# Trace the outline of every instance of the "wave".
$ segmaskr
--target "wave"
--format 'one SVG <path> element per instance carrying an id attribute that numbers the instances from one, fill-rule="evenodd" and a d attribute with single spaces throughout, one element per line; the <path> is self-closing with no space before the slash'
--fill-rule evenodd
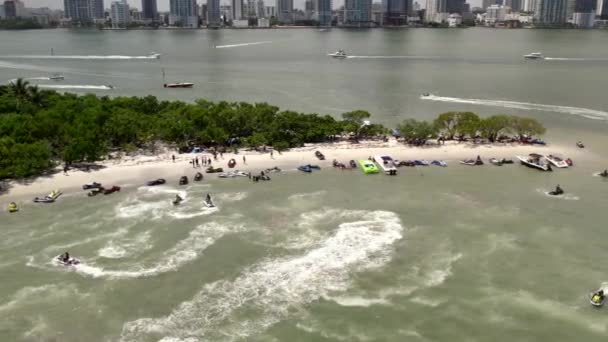
<path id="1" fill-rule="evenodd" d="M 471 99 L 446 97 L 430 95 L 428 96 L 421 96 L 420 99 L 434 101 L 455 103 L 459 103 L 479 105 L 498 107 L 519 109 L 528 110 L 534 110 L 552 112 L 571 114 L 585 117 L 590 119 L 603 120 L 608 120 L 608 112 L 585 108 L 565 106 L 550 105 L 522 102 L 495 100 Z"/>
<path id="2" fill-rule="evenodd" d="M 105 258 L 113 259 L 117 259 L 132 255 L 134 253 L 149 249 L 153 246 L 148 243 L 151 237 L 151 231 L 146 231 L 137 235 L 131 239 L 124 239 L 121 241 L 115 242 L 114 240 L 110 240 L 105 246 L 98 250 L 98 255 Z"/>
<path id="3" fill-rule="evenodd" d="M 154 338 L 202 338 L 206 340 L 233 339 L 241 339 L 264 330 L 288 316 L 293 307 L 306 304 L 337 291 L 344 291 L 349 287 L 352 273 L 383 266 L 390 260 L 393 243 L 401 238 L 403 228 L 397 215 L 391 212 L 381 211 L 363 212 L 358 221 L 340 224 L 335 234 L 323 241 L 315 248 L 300 256 L 271 259 L 256 264 L 232 281 L 221 280 L 207 285 L 189 301 L 182 303 L 168 316 L 160 318 L 143 318 L 125 323 L 121 336 L 122 341 L 144 340 L 149 337 Z"/>
<path id="4" fill-rule="evenodd" d="M 237 44 L 225 45 L 215 46 L 216 49 L 227 48 L 241 47 L 245 46 L 249 46 L 265 44 L 272 43 L 272 41 L 260 41 L 258 42 L 243 43 Z"/>
<path id="5" fill-rule="evenodd" d="M 307 193 L 297 193 L 289 196 L 287 200 L 297 200 L 304 199 L 308 200 L 314 198 L 320 197 L 326 194 L 328 192 L 324 190 L 320 191 L 313 192 Z"/>
<path id="6" fill-rule="evenodd" d="M 106 85 L 63 85 L 41 84 L 36 84 L 36 86 L 40 88 L 59 89 L 80 89 L 101 90 L 108 90 L 115 89 L 115 87 Z"/>
<path id="7" fill-rule="evenodd" d="M 17 291 L 9 302 L 0 305 L 0 312 L 16 309 L 25 305 L 25 303 L 33 303 L 37 301 L 46 301 L 54 299 L 74 297 L 72 296 L 77 295 L 81 296 L 84 294 L 79 293 L 75 285 L 71 284 L 48 284 L 34 287 L 32 286 L 24 287 Z"/>
<path id="8" fill-rule="evenodd" d="M 9 59 L 49 59 L 68 60 L 72 60 L 76 59 L 81 60 L 154 60 L 160 58 L 160 54 L 151 54 L 149 55 L 138 56 L 118 55 L 6 55 L 0 56 L 0 58 Z"/>
<path id="9" fill-rule="evenodd" d="M 78 265 L 74 266 L 76 272 L 98 278 L 133 278 L 148 277 L 167 272 L 176 270 L 182 266 L 196 259 L 204 250 L 226 234 L 241 230 L 243 226 L 237 225 L 224 225 L 214 222 L 210 222 L 199 226 L 190 232 L 188 237 L 180 241 L 172 248 L 164 252 L 159 261 L 148 267 L 138 265 L 126 270 L 109 270 L 84 262 Z"/>
<path id="10" fill-rule="evenodd" d="M 432 262 L 436 268 L 427 274 L 424 282 L 426 286 L 430 287 L 434 287 L 440 285 L 444 283 L 446 279 L 452 275 L 452 267 L 453 263 L 457 261 L 463 256 L 460 252 L 456 254 L 447 256 L 446 258 L 441 258 Z"/>
<path id="11" fill-rule="evenodd" d="M 350 297 L 344 296 L 338 297 L 328 297 L 327 299 L 333 301 L 341 306 L 350 307 L 368 307 L 374 305 L 388 305 L 389 301 L 384 298 L 369 298 L 349 296 Z"/>

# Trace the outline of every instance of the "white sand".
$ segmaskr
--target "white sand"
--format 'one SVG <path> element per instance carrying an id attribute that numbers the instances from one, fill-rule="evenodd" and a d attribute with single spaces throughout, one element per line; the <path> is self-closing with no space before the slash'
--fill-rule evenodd
<path id="1" fill-rule="evenodd" d="M 391 139 L 387 143 L 376 141 L 363 141 L 358 144 L 343 142 L 338 143 L 314 144 L 281 153 L 274 152 L 272 157 L 267 153 L 243 151 L 238 154 L 227 153 L 213 163 L 213 167 L 222 167 L 225 171 L 230 170 L 227 165 L 230 159 L 234 158 L 238 164 L 233 170 L 249 171 L 255 174 L 262 170 L 276 166 L 286 171 L 295 170 L 298 165 L 307 164 L 317 164 L 324 168 L 331 167 L 334 159 L 346 164 L 351 160 L 365 159 L 375 155 L 388 155 L 397 160 L 409 160 L 418 159 L 451 161 L 450 166 L 459 167 L 454 161 L 473 158 L 479 155 L 485 160 L 493 157 L 514 159 L 515 155 L 526 155 L 530 153 L 557 154 L 578 160 L 584 151 L 572 146 L 546 146 L 510 144 L 478 144 L 450 142 L 440 146 L 410 147 Z M 218 176 L 214 174 L 206 174 L 203 166 L 195 170 L 189 162 L 198 155 L 199 161 L 202 156 L 211 157 L 209 153 L 189 154 L 176 154 L 176 163 L 171 162 L 171 153 L 166 152 L 153 156 L 140 156 L 102 162 L 104 168 L 89 172 L 70 170 L 66 176 L 62 171 L 49 177 L 40 177 L 28 184 L 12 181 L 8 193 L 3 195 L 3 204 L 11 201 L 24 200 L 46 194 L 56 189 L 68 192 L 82 191 L 82 184 L 96 181 L 107 187 L 114 185 L 123 186 L 139 186 L 152 179 L 165 178 L 168 184 L 177 184 L 180 176 L 187 175 L 190 181 L 196 172 L 204 173 L 204 180 Z M 323 152 L 327 160 L 321 162 L 313 155 L 316 150 Z M 243 163 L 243 156 L 246 156 L 246 164 Z"/>

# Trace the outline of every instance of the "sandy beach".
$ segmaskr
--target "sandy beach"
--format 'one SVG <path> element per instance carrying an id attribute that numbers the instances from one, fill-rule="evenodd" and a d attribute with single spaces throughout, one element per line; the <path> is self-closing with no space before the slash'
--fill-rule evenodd
<path id="1" fill-rule="evenodd" d="M 295 171 L 297 166 L 305 164 L 316 164 L 324 168 L 331 167 L 334 159 L 347 164 L 349 160 L 365 159 L 375 155 L 387 155 L 397 160 L 412 160 L 416 159 L 437 160 L 444 160 L 452 167 L 463 167 L 454 162 L 479 155 L 486 161 L 491 157 L 512 159 L 517 155 L 526 155 L 530 153 L 555 154 L 569 157 L 577 161 L 592 156 L 573 146 L 549 145 L 545 146 L 513 144 L 478 144 L 448 141 L 445 145 L 432 144 L 421 147 L 408 146 L 398 142 L 392 138 L 388 142 L 376 141 L 362 141 L 357 144 L 346 142 L 311 144 L 280 153 L 263 153 L 241 150 L 238 154 L 226 153 L 211 165 L 221 167 L 225 170 L 239 170 L 256 174 L 263 170 L 277 166 L 284 171 Z M 196 172 L 204 173 L 204 180 L 217 178 L 217 174 L 208 174 L 204 172 L 206 167 L 193 168 L 191 162 L 194 158 L 213 157 L 208 153 L 195 153 L 179 154 L 166 151 L 152 156 L 141 155 L 100 162 L 101 169 L 87 172 L 72 169 L 66 174 L 59 172 L 49 176 L 39 177 L 31 182 L 11 181 L 7 192 L 2 195 L 2 204 L 12 201 L 23 201 L 36 196 L 44 195 L 57 188 L 65 193 L 82 191 L 82 185 L 93 181 L 101 183 L 106 187 L 116 185 L 123 187 L 140 186 L 150 179 L 165 178 L 168 184 L 177 184 L 179 177 L 185 175 L 191 180 Z M 318 150 L 325 154 L 326 160 L 320 162 L 313 154 Z M 237 163 L 234 169 L 228 169 L 228 161 L 234 158 Z M 171 161 L 174 154 L 175 162 Z M 246 163 L 242 162 L 245 156 Z"/>

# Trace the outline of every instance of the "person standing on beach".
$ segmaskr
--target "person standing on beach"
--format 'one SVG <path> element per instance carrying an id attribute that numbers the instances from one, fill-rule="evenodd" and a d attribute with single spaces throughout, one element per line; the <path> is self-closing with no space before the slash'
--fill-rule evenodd
<path id="1" fill-rule="evenodd" d="M 199 161 L 198 157 L 199 156 L 195 157 L 195 161 L 197 169 L 199 166 Z"/>
<path id="2" fill-rule="evenodd" d="M 273 160 L 274 159 L 273 154 L 273 150 L 271 150 L 270 152 L 270 156 Z"/>
<path id="3" fill-rule="evenodd" d="M 243 158 L 243 163 L 246 164 L 246 158 L 244 155 L 243 157 L 242 160 Z"/>
<path id="4" fill-rule="evenodd" d="M 67 163 L 66 163 L 63 169 L 64 173 L 64 175 L 67 175 L 68 168 Z"/>
<path id="5" fill-rule="evenodd" d="M 192 164 L 194 169 L 196 167 L 195 163 L 195 159 L 192 159 Z"/>
<path id="6" fill-rule="evenodd" d="M 174 164 L 175 162 L 175 155 L 172 155 L 172 160 Z"/>

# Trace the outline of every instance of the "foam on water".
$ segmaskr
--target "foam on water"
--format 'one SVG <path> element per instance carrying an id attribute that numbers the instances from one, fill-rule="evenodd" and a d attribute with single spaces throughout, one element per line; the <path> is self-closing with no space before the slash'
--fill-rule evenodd
<path id="1" fill-rule="evenodd" d="M 98 255 L 105 258 L 117 259 L 132 255 L 132 254 L 146 250 L 152 247 L 152 246 L 149 242 L 151 235 L 151 231 L 146 231 L 141 233 L 130 239 L 123 239 L 119 241 L 110 240 L 105 246 L 98 250 Z"/>
<path id="2" fill-rule="evenodd" d="M 431 299 L 426 297 L 417 296 L 419 297 L 415 297 L 411 298 L 411 302 L 423 305 L 432 307 L 436 307 L 443 303 L 445 301 L 435 299 Z"/>
<path id="3" fill-rule="evenodd" d="M 584 108 L 565 106 L 550 105 L 520 102 L 496 100 L 472 99 L 448 97 L 431 95 L 419 97 L 423 100 L 436 101 L 443 102 L 479 105 L 527 110 L 532 110 L 570 114 L 598 120 L 608 120 L 608 112 L 597 110 Z"/>
<path id="4" fill-rule="evenodd" d="M 97 278 L 101 277 L 108 278 L 131 278 L 148 277 L 167 272 L 177 270 L 182 266 L 198 258 L 204 250 L 226 234 L 243 230 L 243 226 L 239 225 L 226 225 L 215 222 L 211 222 L 200 225 L 190 232 L 188 237 L 180 241 L 173 247 L 163 253 L 156 262 L 148 266 L 141 264 L 133 265 L 127 269 L 123 270 L 115 270 L 105 269 L 94 264 L 88 264 L 84 259 L 82 263 L 72 267 L 79 273 Z"/>
<path id="5" fill-rule="evenodd" d="M 452 275 L 452 265 L 462 257 L 462 253 L 458 253 L 453 255 L 448 255 L 447 257 L 435 259 L 433 262 L 435 269 L 428 273 L 425 278 L 424 284 L 429 287 L 434 287 L 440 285 L 444 283 L 446 279 Z"/>
<path id="6" fill-rule="evenodd" d="M 9 59 L 46 59 L 71 60 L 75 59 L 86 60 L 152 60 L 159 59 L 160 55 L 158 54 L 152 54 L 150 55 L 139 56 L 117 55 L 6 55 L 0 56 L 0 58 Z"/>
<path id="7" fill-rule="evenodd" d="M 557 195 L 551 195 L 549 190 L 538 188 L 540 189 L 536 189 L 537 192 L 541 193 L 547 197 L 557 199 L 565 200 L 576 201 L 580 200 L 580 197 L 571 194 L 565 193 L 567 194 Z"/>
<path id="8" fill-rule="evenodd" d="M 291 200 L 311 199 L 320 197 L 326 194 L 328 192 L 324 190 L 320 191 L 313 192 L 307 193 L 297 193 L 289 196 L 288 199 Z"/>
<path id="9" fill-rule="evenodd" d="M 74 285 L 70 284 L 46 284 L 39 286 L 30 286 L 22 288 L 15 293 L 10 301 L 0 305 L 0 312 L 9 311 L 20 307 L 27 303 L 31 303 L 42 300 L 42 301 L 54 299 L 71 297 L 75 295 L 82 296 Z"/>
<path id="10" fill-rule="evenodd" d="M 69 85 L 41 84 L 36 84 L 39 88 L 60 89 L 81 89 L 102 90 L 109 90 L 114 89 L 116 88 L 105 85 Z"/>
<path id="11" fill-rule="evenodd" d="M 229 48 L 240 47 L 258 45 L 271 43 L 273 41 L 260 41 L 258 42 L 243 43 L 237 44 L 225 45 L 215 46 L 216 49 Z"/>
<path id="12" fill-rule="evenodd" d="M 222 193 L 215 196 L 214 197 L 214 198 L 223 202 L 234 202 L 243 200 L 248 197 L 248 193 L 246 192 L 237 192 L 235 193 Z"/>
<path id="13" fill-rule="evenodd" d="M 341 296 L 337 297 L 328 297 L 327 299 L 333 301 L 338 304 L 342 306 L 349 307 L 368 307 L 374 305 L 388 305 L 391 303 L 385 298 L 372 298 L 356 297 Z"/>
<path id="14" fill-rule="evenodd" d="M 308 303 L 334 292 L 346 290 L 349 286 L 352 273 L 386 265 L 392 253 L 391 245 L 402 237 L 403 228 L 397 215 L 391 212 L 382 211 L 365 212 L 358 221 L 339 224 L 337 232 L 303 255 L 266 260 L 253 266 L 232 281 L 224 280 L 205 285 L 202 290 L 189 301 L 183 303 L 168 316 L 160 318 L 143 318 L 124 324 L 122 334 L 122 341 L 141 340 L 150 335 L 156 338 L 202 338 L 208 340 L 226 339 L 230 340 L 241 339 L 262 331 L 286 317 L 292 307 Z M 242 313 L 245 317 L 235 318 Z"/>

